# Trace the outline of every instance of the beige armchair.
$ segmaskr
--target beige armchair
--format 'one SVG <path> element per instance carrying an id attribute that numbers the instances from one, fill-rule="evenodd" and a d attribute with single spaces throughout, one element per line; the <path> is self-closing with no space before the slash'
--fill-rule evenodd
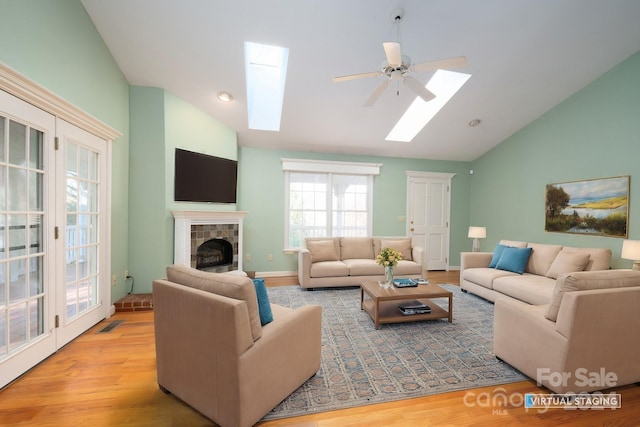
<path id="1" fill-rule="evenodd" d="M 261 326 L 256 293 L 252 280 L 238 275 L 208 273 L 181 266 L 172 266 L 167 269 L 167 279 L 153 281 L 153 290 L 158 383 L 163 391 L 171 393 L 221 426 L 250 426 L 254 424 L 318 371 L 320 366 L 321 338 L 321 306 L 308 306 L 292 309 L 272 304 L 273 321 Z"/>

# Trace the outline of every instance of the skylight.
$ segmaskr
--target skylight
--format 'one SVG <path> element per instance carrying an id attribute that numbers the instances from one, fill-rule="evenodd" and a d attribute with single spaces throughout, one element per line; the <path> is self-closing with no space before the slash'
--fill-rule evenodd
<path id="1" fill-rule="evenodd" d="M 279 131 L 280 127 L 288 57 L 288 48 L 279 47 L 249 42 L 245 42 L 244 46 L 245 52 L 245 63 L 247 94 L 248 120 L 249 128 L 258 130 Z"/>
<path id="2" fill-rule="evenodd" d="M 422 129 L 458 91 L 472 75 L 443 70 L 437 70 L 425 87 L 437 96 L 433 100 L 426 102 L 419 97 L 416 98 L 385 139 L 391 141 L 410 142 Z"/>

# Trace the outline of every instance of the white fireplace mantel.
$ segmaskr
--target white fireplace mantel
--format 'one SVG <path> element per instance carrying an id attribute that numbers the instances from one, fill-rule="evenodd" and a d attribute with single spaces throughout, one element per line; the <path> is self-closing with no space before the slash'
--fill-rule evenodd
<path id="1" fill-rule="evenodd" d="M 244 211 L 171 211 L 174 218 L 174 263 L 190 266 L 191 262 L 191 225 L 226 224 L 238 224 L 238 269 L 242 272 L 243 248 L 243 220 L 247 213 Z"/>

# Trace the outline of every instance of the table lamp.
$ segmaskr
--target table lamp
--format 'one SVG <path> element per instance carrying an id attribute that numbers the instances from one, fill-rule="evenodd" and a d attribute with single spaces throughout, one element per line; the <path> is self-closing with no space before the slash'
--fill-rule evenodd
<path id="1" fill-rule="evenodd" d="M 640 271 L 640 241 L 630 240 L 624 240 L 622 247 L 621 258 L 631 260 L 635 261 L 634 262 L 632 269 Z"/>
<path id="2" fill-rule="evenodd" d="M 478 239 L 482 238 L 486 238 L 486 227 L 469 226 L 468 236 L 469 238 L 473 238 L 473 244 L 472 251 L 474 252 L 478 252 L 479 250 L 479 241 Z"/>

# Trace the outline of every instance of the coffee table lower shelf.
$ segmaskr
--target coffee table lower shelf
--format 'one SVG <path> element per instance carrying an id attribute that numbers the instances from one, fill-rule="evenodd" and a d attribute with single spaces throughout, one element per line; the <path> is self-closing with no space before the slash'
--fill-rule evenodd
<path id="1" fill-rule="evenodd" d="M 426 298 L 421 298 L 418 300 L 428 305 L 431 309 L 431 313 L 425 314 L 421 314 L 403 315 L 400 311 L 398 307 L 404 300 L 382 301 L 378 301 L 379 307 L 378 312 L 376 317 L 376 309 L 374 301 L 370 299 L 365 299 L 362 303 L 362 309 L 367 312 L 375 324 L 377 330 L 380 324 L 389 323 L 399 323 L 426 320 L 440 319 L 444 318 L 452 321 L 450 313 L 442 308 L 434 302 Z"/>

